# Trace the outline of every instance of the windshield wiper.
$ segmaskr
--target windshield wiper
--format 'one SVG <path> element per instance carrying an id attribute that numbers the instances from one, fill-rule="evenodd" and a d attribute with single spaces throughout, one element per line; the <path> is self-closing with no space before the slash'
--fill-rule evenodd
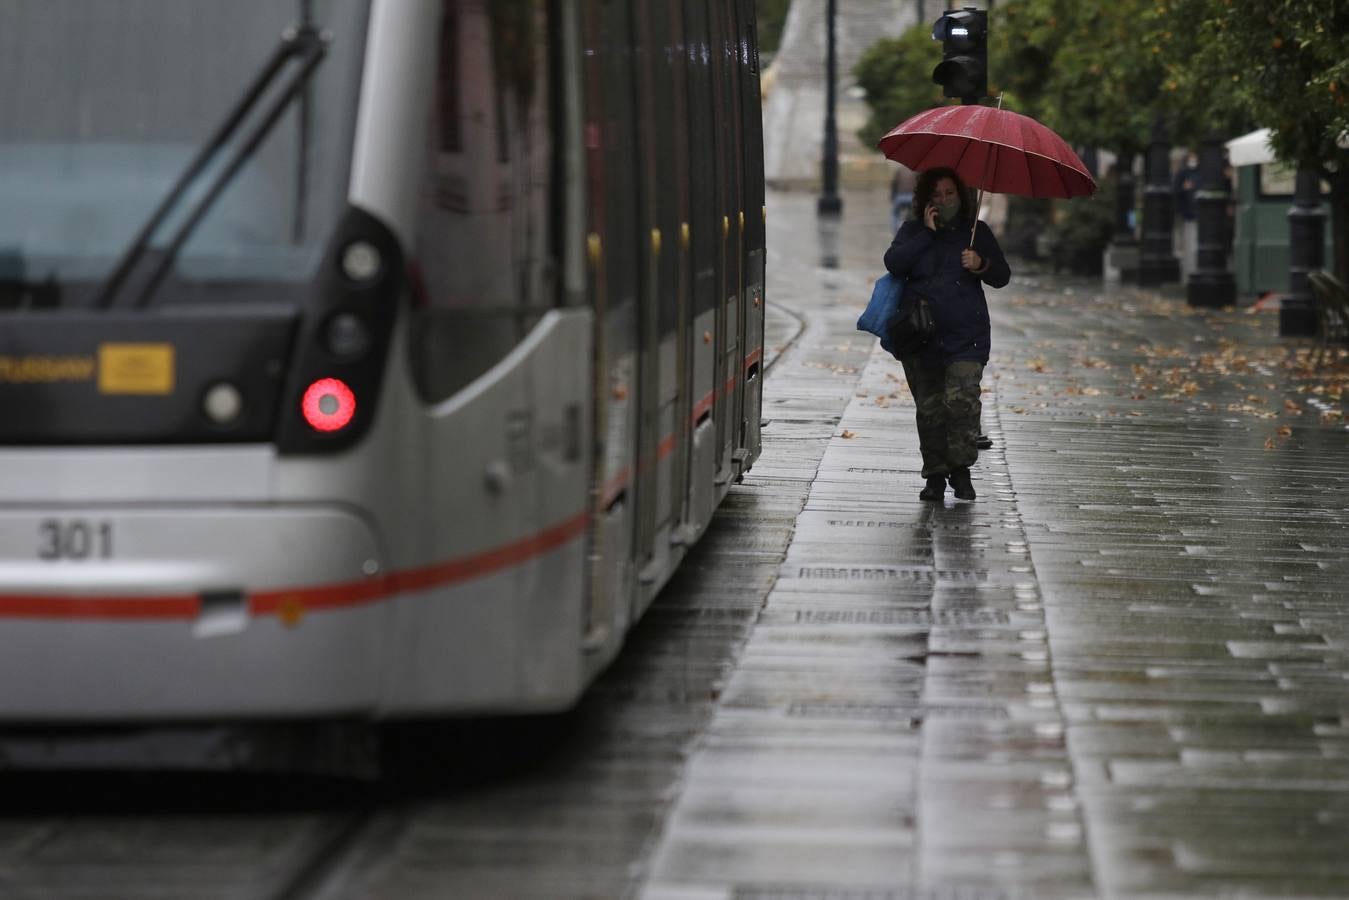
<path id="1" fill-rule="evenodd" d="M 234 134 L 289 61 L 298 61 L 299 67 L 248 137 L 237 149 L 175 234 L 135 301 L 135 307 L 145 306 L 173 265 L 178 253 L 219 196 L 260 145 L 295 98 L 299 96 L 326 55 L 329 37 L 307 22 L 301 26 L 285 30 L 276 50 L 233 109 L 180 176 L 119 259 L 118 264 L 94 301 L 97 308 L 112 307 L 131 274 L 149 249 L 150 240 L 170 213 Z"/>

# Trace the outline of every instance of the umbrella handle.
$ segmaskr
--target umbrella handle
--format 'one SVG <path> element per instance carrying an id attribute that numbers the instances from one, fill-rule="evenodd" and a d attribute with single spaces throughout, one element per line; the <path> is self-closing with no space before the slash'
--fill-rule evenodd
<path id="1" fill-rule="evenodd" d="M 984 192 L 982 188 L 979 191 L 976 206 L 976 214 L 974 218 L 974 222 L 971 229 L 969 247 L 972 248 L 974 242 L 975 234 L 979 220 L 979 216 L 981 212 L 982 198 Z"/>
<path id="2" fill-rule="evenodd" d="M 978 198 L 976 204 L 976 212 L 971 230 L 969 247 L 972 248 L 981 211 L 984 189 L 981 187 L 978 194 Z M 994 151 L 990 150 L 985 165 L 985 176 L 983 180 L 987 182 L 987 173 L 988 165 L 991 160 Z M 1002 109 L 1004 93 L 1000 92 L 998 97 L 997 106 L 998 110 Z"/>

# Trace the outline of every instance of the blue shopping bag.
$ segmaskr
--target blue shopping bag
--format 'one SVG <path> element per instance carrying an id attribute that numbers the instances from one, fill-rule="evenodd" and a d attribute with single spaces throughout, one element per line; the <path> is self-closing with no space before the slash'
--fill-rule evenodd
<path id="1" fill-rule="evenodd" d="M 890 326 L 898 313 L 904 288 L 904 281 L 887 272 L 876 281 L 871 297 L 865 310 L 857 321 L 857 329 L 870 333 L 880 338 L 881 347 L 895 356 L 895 350 L 890 345 Z"/>

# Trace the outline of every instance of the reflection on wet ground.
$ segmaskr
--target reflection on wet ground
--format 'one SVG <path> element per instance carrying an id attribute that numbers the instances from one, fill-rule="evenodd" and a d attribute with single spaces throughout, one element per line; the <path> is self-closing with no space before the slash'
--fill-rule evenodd
<path id="1" fill-rule="evenodd" d="M 809 305 L 819 331 L 778 374 L 784 389 L 796 371 L 827 371 L 853 394 L 826 448 L 779 575 L 701 746 L 653 864 L 649 898 L 715 885 L 749 896 L 812 896 L 808 891 L 880 891 L 884 897 L 1349 896 L 1349 640 L 1345 582 L 1349 494 L 1342 395 L 1349 369 L 1307 370 L 1304 343 L 1278 339 L 1276 316 L 1242 311 L 1196 312 L 1171 295 L 1025 275 L 991 296 L 995 353 L 985 383 L 985 429 L 996 441 L 976 472 L 976 503 L 921 504 L 912 404 L 897 364 L 877 351 L 859 359 L 861 336 L 851 330 L 889 237 L 879 213 L 850 196 L 838 239 L 839 269 L 798 274 L 786 291 L 823 279 L 854 294 Z M 773 246 L 807 239 L 809 198 L 780 197 L 769 213 L 801 224 Z M 790 389 L 774 401 L 791 411 L 811 402 Z"/>
<path id="2" fill-rule="evenodd" d="M 1349 478 L 1342 395 L 1349 367 L 1307 371 L 1270 314 L 1197 313 L 1167 296 L 1022 274 L 1007 289 L 991 292 L 995 355 L 985 379 L 985 429 L 995 440 L 976 468 L 977 502 L 922 504 L 912 406 L 899 366 L 854 328 L 890 239 L 886 192 L 847 195 L 842 219 L 820 225 L 813 194 L 771 195 L 765 452 L 630 638 L 624 653 L 571 715 L 411 736 L 412 773 L 374 791 L 289 786 L 281 803 L 267 801 L 270 781 L 131 779 L 27 785 L 0 820 L 0 895 L 7 897 L 457 897 L 838 898 L 1349 897 L 1349 564 Z"/>
<path id="3" fill-rule="evenodd" d="M 1126 289 L 1019 285 L 998 321 L 1003 337 L 997 383 L 1007 453 L 1046 611 L 1056 693 L 1062 707 L 1098 883 L 1103 892 L 1270 896 L 1344 896 L 1349 893 L 1349 823 L 1345 799 L 1349 786 L 1349 703 L 1348 476 L 1342 394 L 1349 372 L 1345 366 L 1306 367 L 1306 343 L 1278 338 L 1275 313 L 1193 311 L 1179 300 Z"/>

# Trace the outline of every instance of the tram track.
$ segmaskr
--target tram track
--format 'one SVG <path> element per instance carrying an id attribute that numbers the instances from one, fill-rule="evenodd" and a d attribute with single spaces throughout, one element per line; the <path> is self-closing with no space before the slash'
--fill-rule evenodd
<path id="1" fill-rule="evenodd" d="M 452 727 L 419 749 L 411 772 L 375 785 L 255 776 L 133 774 L 56 776 L 0 775 L 0 790 L 7 799 L 0 817 L 0 896 L 17 900 L 60 900 L 67 897 L 220 900 L 349 900 L 369 896 L 399 896 L 399 879 L 384 872 L 389 866 L 428 865 L 446 897 L 474 894 L 487 858 L 534 855 L 530 865 L 557 870 L 546 876 L 507 864 L 487 873 L 487 892 L 510 895 L 521 879 L 558 878 L 559 894 L 620 894 L 649 849 L 680 771 L 685 747 L 699 734 L 776 570 L 778 551 L 758 540 L 747 551 L 746 534 L 764 531 L 755 489 L 732 495 L 671 585 L 634 630 L 623 653 L 574 711 L 560 716 Z M 775 303 L 766 308 L 765 378 L 808 331 L 805 317 Z M 614 856 L 612 868 L 567 862 L 569 852 L 577 859 Z M 771 522 L 785 545 L 795 510 Z M 612 817 L 617 833 L 593 831 L 593 823 Z"/>
<path id="2" fill-rule="evenodd" d="M 335 821 L 332 835 L 318 846 L 310 857 L 298 868 L 292 877 L 264 900 L 317 900 L 332 888 L 334 873 L 341 871 L 343 862 L 353 856 L 363 844 L 368 842 L 367 835 L 381 819 L 379 811 L 373 808 L 358 811 Z"/>
<path id="3" fill-rule="evenodd" d="M 368 870 L 374 861 L 391 855 L 401 834 L 415 823 L 418 813 L 416 800 L 397 800 L 362 810 L 349 815 L 328 841 L 316 848 L 313 855 L 288 883 L 266 900 L 348 900 L 362 889 L 358 884 L 362 870 Z M 806 329 L 806 320 L 801 314 L 780 304 L 768 303 L 766 308 L 764 377 L 774 372 L 776 365 L 801 338 Z M 592 692 L 592 697 L 623 690 L 614 681 L 631 684 L 642 677 L 640 665 L 633 665 L 631 673 L 605 676 Z M 673 628 L 678 618 L 656 607 L 648 613 L 653 628 L 659 630 L 664 615 L 664 627 Z M 589 714 L 584 703 L 580 709 L 549 724 L 544 724 L 542 730 L 568 731 L 567 718 L 581 718 Z M 640 647 L 630 645 L 613 668 L 618 670 L 643 652 Z"/>
<path id="4" fill-rule="evenodd" d="M 415 799 L 387 801 L 380 806 L 362 810 L 349 816 L 326 843 L 316 849 L 311 859 L 297 871 L 293 880 L 265 900 L 351 900 L 360 890 L 361 872 L 375 865 L 377 860 L 391 856 L 401 834 L 415 823 L 418 813 Z M 766 309 L 764 364 L 765 379 L 775 370 L 777 363 L 799 342 L 807 327 L 806 319 L 799 313 L 780 304 L 768 303 Z M 611 683 L 615 680 L 629 684 L 641 678 L 640 666 L 628 675 L 606 676 L 592 689 L 591 697 L 623 689 Z M 543 724 L 539 731 L 568 731 L 568 718 L 581 718 L 587 714 L 584 702 L 582 708 Z M 679 618 L 659 608 L 659 604 L 648 612 L 648 618 L 657 630 L 663 616 L 665 628 L 672 628 Z M 631 642 L 613 668 L 618 669 L 642 651 Z"/>

